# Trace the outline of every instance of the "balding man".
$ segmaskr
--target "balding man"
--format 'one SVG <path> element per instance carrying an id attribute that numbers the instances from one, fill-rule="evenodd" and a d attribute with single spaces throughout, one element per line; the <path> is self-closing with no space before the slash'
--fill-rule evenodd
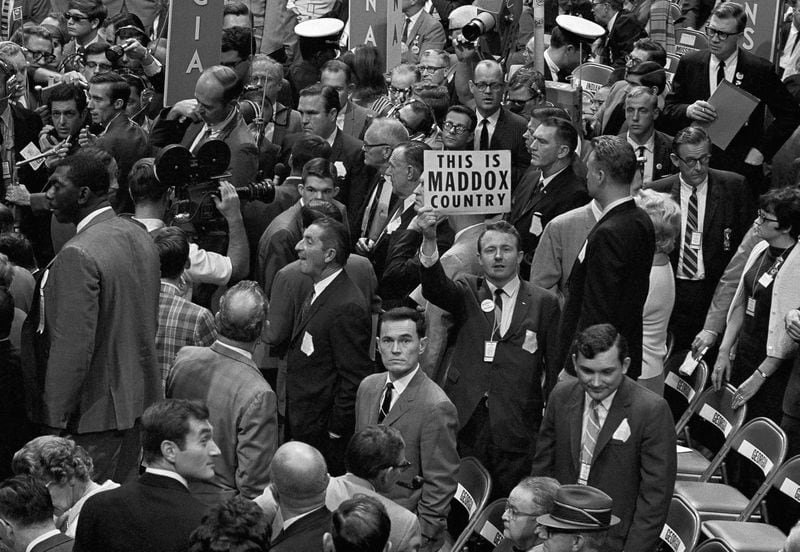
<path id="1" fill-rule="evenodd" d="M 169 110 L 161 114 L 151 133 L 150 138 L 152 146 L 161 147 L 178 142 L 195 154 L 204 143 L 210 140 L 221 140 L 227 144 L 231 152 L 230 162 L 227 170 L 232 173 L 231 182 L 236 186 L 245 186 L 255 180 L 258 168 L 258 151 L 253 137 L 237 108 L 237 100 L 243 90 L 243 85 L 232 68 L 218 65 L 207 68 L 199 77 L 195 87 L 194 98 L 179 101 Z"/>
<path id="2" fill-rule="evenodd" d="M 491 60 L 484 60 L 476 65 L 470 88 L 475 100 L 478 124 L 474 134 L 474 150 L 511 150 L 511 182 L 514 187 L 528 167 L 531 159 L 523 136 L 527 129 L 527 121 L 501 106 L 505 90 L 504 73 L 499 63 Z"/>
<path id="3" fill-rule="evenodd" d="M 222 452 L 215 465 L 215 476 L 212 480 L 193 483 L 192 492 L 199 499 L 208 504 L 214 504 L 237 495 L 253 498 L 261 494 L 269 481 L 268 468 L 277 444 L 277 398 L 271 387 L 263 378 L 252 358 L 252 352 L 261 333 L 266 315 L 266 299 L 263 292 L 254 281 L 244 281 L 231 288 L 221 299 L 216 319 L 219 331 L 218 339 L 209 347 L 184 347 L 178 354 L 167 379 L 166 397 L 201 400 L 209 406 L 211 423 L 215 429 L 215 437 Z"/>
<path id="4" fill-rule="evenodd" d="M 306 550 L 319 550 L 323 535 L 330 529 L 331 513 L 325 503 L 329 478 L 325 461 L 321 453 L 313 447 L 303 442 L 294 441 L 283 444 L 275 453 L 270 469 L 273 493 L 276 497 L 278 509 L 282 525 L 280 530 L 271 542 L 270 552 L 294 552 Z"/>

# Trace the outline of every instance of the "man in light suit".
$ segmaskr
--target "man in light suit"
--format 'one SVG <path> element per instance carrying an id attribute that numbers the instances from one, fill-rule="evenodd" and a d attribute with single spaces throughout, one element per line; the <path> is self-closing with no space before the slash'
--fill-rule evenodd
<path id="1" fill-rule="evenodd" d="M 576 175 L 572 168 L 574 152 L 578 142 L 578 133 L 569 121 L 558 118 L 547 118 L 532 131 L 537 121 L 531 120 L 525 135 L 531 157 L 531 166 L 523 177 L 513 195 L 511 212 L 507 215 L 507 219 L 517 230 L 522 238 L 523 261 L 521 265 L 520 277 L 527 280 L 530 274 L 532 260 L 544 228 L 555 216 L 588 203 L 590 199 L 587 192 L 585 179 Z"/>
<path id="2" fill-rule="evenodd" d="M 312 278 L 313 292 L 301 300 L 302 307 L 291 334 L 287 360 L 287 438 L 304 441 L 319 449 L 325 456 L 331 473 L 336 476 L 344 473 L 343 454 L 347 441 L 354 432 L 356 392 L 360 381 L 375 370 L 369 355 L 370 319 L 366 301 L 343 269 L 349 255 L 348 231 L 344 225 L 330 218 L 323 218 L 315 221 L 304 230 L 303 237 L 297 244 L 301 271 Z"/>
<path id="3" fill-rule="evenodd" d="M 672 92 L 667 96 L 663 114 L 664 121 L 670 122 L 673 134 L 695 122 L 705 126 L 717 119 L 717 110 L 707 101 L 723 79 L 760 99 L 759 104 L 725 150 L 713 148 L 712 167 L 724 170 L 732 170 L 746 177 L 755 197 L 765 186 L 762 168 L 764 163 L 768 163 L 800 123 L 800 108 L 778 77 L 771 63 L 750 53 L 739 47 L 743 40 L 747 17 L 743 5 L 726 1 L 714 10 L 706 28 L 709 34 L 709 50 L 688 53 L 681 58 L 672 82 Z M 773 122 L 765 128 L 765 105 L 774 117 Z"/>
<path id="4" fill-rule="evenodd" d="M 551 394 L 540 432 L 531 474 L 553 476 L 563 485 L 578 483 L 602 490 L 613 499 L 613 513 L 622 520 L 609 534 L 609 550 L 655 550 L 668 512 L 676 474 L 676 439 L 671 411 L 665 401 L 625 376 L 631 361 L 624 336 L 609 324 L 599 324 L 587 328 L 578 335 L 576 353 L 572 357 L 578 380 L 559 383 Z"/>
<path id="5" fill-rule="evenodd" d="M 378 346 L 387 373 L 368 376 L 359 386 L 356 403 L 356 430 L 360 431 L 368 426 L 379 424 L 397 428 L 405 441 L 408 466 L 401 485 L 394 485 L 387 489 L 386 496 L 417 514 L 422 535 L 422 550 L 433 551 L 440 549 L 445 536 L 447 517 L 456 486 L 456 475 L 459 465 L 459 456 L 456 449 L 457 414 L 454 406 L 440 388 L 431 381 L 419 367 L 419 355 L 425 347 L 424 320 L 420 313 L 408 308 L 395 308 L 383 314 L 379 331 Z M 424 480 L 421 487 L 417 488 L 409 482 L 414 476 L 422 476 Z"/>
<path id="6" fill-rule="evenodd" d="M 590 196 L 597 200 L 603 211 L 601 217 L 592 229 L 582 247 L 570 274 L 568 292 L 559 329 L 560 353 L 564 367 L 571 374 L 573 370 L 569 357 L 569 350 L 575 335 L 587 327 L 599 323 L 613 323 L 630 343 L 631 365 L 627 374 L 635 380 L 640 375 L 642 352 L 642 314 L 649 287 L 649 275 L 655 248 L 654 228 L 649 216 L 635 204 L 629 192 L 638 166 L 632 147 L 622 138 L 617 136 L 602 136 L 592 140 L 594 148 L 587 163 L 588 174 L 587 183 Z"/>
<path id="7" fill-rule="evenodd" d="M 269 482 L 268 467 L 278 443 L 277 404 L 275 393 L 259 371 L 251 356 L 261 332 L 266 316 L 266 296 L 254 281 L 239 282 L 222 296 L 216 317 L 219 333 L 216 341 L 209 347 L 184 346 L 179 352 L 168 375 L 166 386 L 166 397 L 199 400 L 209 405 L 211 414 L 210 421 L 215 429 L 217 442 L 222 452 L 215 466 L 215 476 L 210 482 L 199 482 L 191 486 L 193 495 L 208 505 L 213 505 L 238 495 L 251 499 L 261 494 Z"/>
<path id="8" fill-rule="evenodd" d="M 404 20 L 401 33 L 401 59 L 402 63 L 418 64 L 421 53 L 429 49 L 442 49 L 446 41 L 445 31 L 441 23 L 435 19 L 425 8 L 426 0 L 403 0 L 402 5 Z"/>
<path id="9" fill-rule="evenodd" d="M 330 479 L 326 493 L 326 507 L 333 512 L 346 500 L 361 495 L 373 497 L 384 506 L 391 521 L 391 531 L 389 539 L 392 544 L 392 550 L 399 552 L 415 552 L 420 545 L 420 526 L 415 514 L 383 495 L 392 492 L 396 482 L 402 477 L 409 464 L 405 454 L 405 445 L 400 431 L 394 427 L 383 425 L 374 425 L 366 427 L 354 435 L 347 447 L 346 456 L 347 474 Z"/>
<path id="10" fill-rule="evenodd" d="M 518 272 L 522 257 L 519 233 L 505 221 L 488 224 L 478 241 L 478 253 L 483 276 L 460 275 L 454 282 L 446 277 L 435 249 L 435 234 L 436 213 L 429 209 L 420 211 L 419 223 L 424 237 L 420 252 L 422 291 L 426 299 L 451 313 L 458 331 L 444 389 L 457 409 L 459 420 L 458 444 L 461 456 L 476 456 L 492 475 L 495 496 L 506 496 L 527 471 L 533 453 L 544 400 L 558 375 L 557 330 L 555 322 L 559 317 L 558 301 L 554 295 L 519 279 Z"/>
<path id="11" fill-rule="evenodd" d="M 134 427 L 145 409 L 162 395 L 155 348 L 160 280 L 158 251 L 143 226 L 127 217 L 116 217 L 107 201 L 109 175 L 105 166 L 89 154 L 78 153 L 59 162 L 49 180 L 48 200 L 58 222 L 77 224 L 77 234 L 64 246 L 41 278 L 26 324 L 23 359 L 43 375 L 42 412 L 31 412 L 32 420 L 45 426 L 47 432 L 68 433 L 94 457 L 98 477 L 123 481 L 136 465 L 138 430 Z"/>
<path id="12" fill-rule="evenodd" d="M 48 489 L 43 481 L 31 475 L 17 475 L 0 483 L 0 517 L 3 527 L 1 542 L 13 552 L 72 552 L 74 541 L 56 528 L 54 521 L 54 509 Z"/>
<path id="13" fill-rule="evenodd" d="M 671 161 L 681 173 L 651 183 L 651 188 L 670 195 L 681 207 L 680 238 L 670 256 L 676 277 L 676 299 L 670 325 L 677 351 L 689 348 L 695 336 L 701 329 L 717 285 L 753 220 L 755 211 L 745 178 L 739 174 L 709 168 L 708 164 L 711 158 L 711 140 L 702 128 L 688 127 L 676 135 Z M 693 192 L 698 200 L 697 227 L 693 230 L 701 232 L 702 238 L 699 244 L 693 246 L 691 231 L 688 226 L 689 205 Z M 686 265 L 686 256 L 696 257 L 696 267 Z M 696 253 L 687 252 L 687 248 L 693 249 Z"/>
<path id="14" fill-rule="evenodd" d="M 527 120 L 501 106 L 505 85 L 502 67 L 495 60 L 484 60 L 476 65 L 473 78 L 469 85 L 476 103 L 477 126 L 474 132 L 474 149 L 483 151 L 492 150 L 511 150 L 512 191 L 530 164 L 530 155 L 525 142 L 524 134 L 527 129 Z"/>
<path id="15" fill-rule="evenodd" d="M 152 146 L 160 148 L 173 143 L 181 144 L 195 154 L 203 144 L 210 140 L 221 140 L 229 147 L 231 155 L 228 170 L 232 173 L 231 181 L 234 186 L 246 186 L 255 180 L 258 168 L 258 151 L 253 137 L 238 110 L 237 101 L 243 90 L 243 84 L 231 68 L 217 65 L 207 68 L 200 76 L 195 87 L 195 99 L 181 100 L 170 109 L 162 111 L 151 132 L 150 138 Z"/>
<path id="16" fill-rule="evenodd" d="M 330 60 L 323 65 L 321 71 L 320 84 L 324 86 L 331 86 L 336 90 L 339 96 L 340 109 L 337 118 L 337 126 L 341 132 L 353 138 L 361 140 L 375 113 L 356 104 L 350 100 L 350 96 L 355 86 L 352 80 L 352 72 L 351 67 L 339 60 Z"/>
<path id="17" fill-rule="evenodd" d="M 190 481 L 208 481 L 214 477 L 214 460 L 221 453 L 213 438 L 213 428 L 209 422 L 209 412 L 205 405 L 195 401 L 179 399 L 166 399 L 153 405 L 142 415 L 142 448 L 145 471 L 136 481 L 90 496 L 81 510 L 76 536 L 75 550 L 87 552 L 139 552 L 143 550 L 188 550 L 190 535 L 199 525 L 207 507 L 191 495 L 188 486 Z"/>
<path id="18" fill-rule="evenodd" d="M 539 241 L 532 263 L 530 282 L 556 294 L 562 307 L 566 297 L 569 278 L 575 261 L 593 226 L 602 215 L 602 208 L 594 198 L 587 204 L 557 216 L 546 225 Z"/>

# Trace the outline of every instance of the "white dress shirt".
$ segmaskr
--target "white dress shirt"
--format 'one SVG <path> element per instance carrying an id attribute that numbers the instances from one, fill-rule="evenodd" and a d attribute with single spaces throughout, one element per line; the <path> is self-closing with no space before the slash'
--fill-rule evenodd
<path id="1" fill-rule="evenodd" d="M 314 284 L 314 294 L 312 298 L 311 305 L 320 295 L 332 282 L 342 271 L 344 269 L 340 268 L 333 273 L 327 277 Z"/>
<path id="2" fill-rule="evenodd" d="M 655 132 L 653 131 L 648 141 L 644 144 L 637 143 L 631 136 L 629 131 L 626 135 L 628 143 L 633 147 L 638 159 L 639 155 L 639 148 L 643 146 L 645 161 L 643 175 L 643 183 L 649 183 L 653 181 L 654 159 L 654 142 Z"/>
<path id="3" fill-rule="evenodd" d="M 734 53 L 725 60 L 725 78 L 730 84 L 734 84 L 735 80 L 736 68 L 738 60 L 738 48 Z M 718 86 L 717 79 L 717 72 L 720 62 L 720 60 L 713 55 L 710 56 L 709 77 L 709 90 L 712 95 Z"/>
<path id="4" fill-rule="evenodd" d="M 499 331 L 499 336 L 504 336 L 510 326 L 520 286 L 520 279 L 516 275 L 512 280 L 503 286 L 503 292 L 501 296 L 503 305 Z M 497 286 L 487 281 L 487 284 L 491 292 L 493 298 Z M 498 336 L 493 336 L 494 339 Z"/>
<path id="5" fill-rule="evenodd" d="M 386 384 L 392 383 L 393 388 L 393 392 L 389 410 L 395 405 L 399 397 L 405 390 L 419 369 L 419 364 L 412 371 L 404 376 L 393 381 L 392 380 L 388 372 L 387 373 Z M 381 396 L 380 403 L 382 406 L 386 391 L 386 387 L 384 385 L 384 390 Z"/>
<path id="6" fill-rule="evenodd" d="M 487 126 L 488 132 L 488 142 L 490 146 L 499 118 L 501 110 L 499 109 L 489 117 L 485 117 L 476 110 L 476 114 L 478 122 L 474 134 L 474 147 L 477 151 L 480 147 L 480 138 L 483 127 L 483 121 L 485 118 L 488 122 Z"/>

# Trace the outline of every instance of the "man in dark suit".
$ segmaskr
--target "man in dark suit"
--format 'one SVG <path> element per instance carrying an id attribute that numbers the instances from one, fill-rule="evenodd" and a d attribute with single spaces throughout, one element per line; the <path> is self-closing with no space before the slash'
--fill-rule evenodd
<path id="1" fill-rule="evenodd" d="M 511 151 L 512 191 L 530 164 L 530 156 L 523 137 L 527 127 L 527 120 L 501 107 L 505 86 L 502 67 L 496 61 L 484 60 L 476 66 L 470 88 L 476 103 L 477 126 L 474 133 L 475 139 L 474 150 L 503 150 L 507 149 Z"/>
<path id="2" fill-rule="evenodd" d="M 189 535 L 200 525 L 206 506 L 191 495 L 188 488 L 189 481 L 208 481 L 214 477 L 214 462 L 220 451 L 213 438 L 213 429 L 209 421 L 209 411 L 201 402 L 179 399 L 166 399 L 153 405 L 142 415 L 142 448 L 145 471 L 136 481 L 111 490 L 95 494 L 87 500 L 81 511 L 76 534 L 75 550 L 105 552 L 112 550 L 120 552 L 140 552 L 144 550 L 188 550 Z"/>
<path id="3" fill-rule="evenodd" d="M 418 64 L 421 53 L 429 49 L 442 49 L 446 41 L 445 31 L 441 23 L 425 10 L 425 0 L 403 0 L 402 7 L 404 21 L 401 33 L 401 59 L 402 63 Z"/>
<path id="4" fill-rule="evenodd" d="M 253 137 L 238 111 L 237 100 L 243 89 L 243 85 L 232 68 L 221 66 L 213 66 L 206 69 L 198 79 L 195 89 L 195 99 L 181 100 L 168 110 L 164 110 L 151 131 L 150 139 L 153 146 L 160 148 L 173 143 L 181 144 L 195 154 L 202 145 L 210 140 L 221 140 L 229 147 L 231 154 L 228 170 L 232 174 L 231 181 L 235 186 L 246 186 L 255 180 L 258 168 L 258 151 Z"/>
<path id="5" fill-rule="evenodd" d="M 320 85 L 333 87 L 338 93 L 340 106 L 336 122 L 338 129 L 346 135 L 359 140 L 363 137 L 366 128 L 370 124 L 375 113 L 356 104 L 349 99 L 354 87 L 351 67 L 339 60 L 330 60 L 323 65 L 321 70 Z"/>
<path id="6" fill-rule="evenodd" d="M 423 550 L 434 551 L 441 547 L 445 534 L 450 501 L 455 492 L 459 458 L 456 448 L 457 414 L 455 407 L 442 390 L 419 369 L 419 356 L 426 346 L 424 320 L 421 314 L 411 309 L 403 307 L 390 310 L 382 315 L 379 333 L 378 346 L 387 373 L 374 374 L 364 379 L 359 387 L 356 403 L 356 430 L 360 431 L 370 425 L 381 424 L 398 429 L 405 443 L 405 454 L 409 464 L 403 478 L 409 480 L 418 475 L 424 478 L 421 488 L 415 489 L 410 485 L 395 485 L 385 491 L 388 497 L 417 514 L 421 528 Z"/>
<path id="7" fill-rule="evenodd" d="M 335 163 L 339 177 L 336 184 L 340 189 L 340 201 L 347 206 L 347 211 L 351 216 L 362 203 L 369 176 L 364 166 L 364 153 L 361 140 L 355 138 L 337 128 L 337 119 L 340 111 L 339 96 L 335 88 L 316 84 L 303 89 L 300 93 L 298 109 L 301 114 L 304 133 L 318 135 L 328 142 L 331 147 L 330 161 Z M 288 158 L 295 142 L 301 135 L 295 134 L 286 137 L 282 159 L 285 164 L 289 163 Z"/>
<path id="8" fill-rule="evenodd" d="M 338 475 L 344 473 L 343 452 L 355 426 L 355 397 L 358 386 L 362 379 L 374 371 L 374 365 L 368 355 L 370 331 L 369 309 L 362 293 L 357 289 L 343 269 L 349 254 L 348 232 L 343 224 L 328 217 L 315 221 L 303 231 L 303 237 L 297 245 L 301 271 L 314 281 L 313 291 L 302 302 L 301 311 L 292 331 L 287 360 L 287 437 L 309 443 L 325 455 L 331 474 Z"/>
<path id="9" fill-rule="evenodd" d="M 680 238 L 670 256 L 676 275 L 676 299 L 670 323 L 670 327 L 677 350 L 689 349 L 696 334 L 702 329 L 705 317 L 718 282 L 753 220 L 755 209 L 744 177 L 731 172 L 709 169 L 708 165 L 711 155 L 711 141 L 705 131 L 697 127 L 688 127 L 678 133 L 674 141 L 674 152 L 671 157 L 673 164 L 681 173 L 653 182 L 650 187 L 660 192 L 669 193 L 681 207 Z"/>
<path id="10" fill-rule="evenodd" d="M 672 92 L 667 96 L 663 116 L 669 122 L 672 134 L 693 123 L 708 124 L 717 118 L 717 111 L 707 100 L 723 79 L 757 97 L 761 102 L 725 150 L 714 147 L 712 158 L 712 167 L 737 172 L 746 177 L 755 197 L 765 186 L 762 165 L 768 163 L 800 123 L 800 107 L 777 76 L 771 63 L 740 48 L 747 19 L 744 8 L 736 3 L 726 2 L 714 10 L 706 29 L 709 36 L 709 51 L 688 52 L 681 58 L 672 82 Z M 765 129 L 765 105 L 774 117 L 773 122 Z"/>
<path id="11" fill-rule="evenodd" d="M 270 467 L 270 477 L 275 493 L 281 524 L 279 532 L 273 529 L 273 537 L 270 544 L 270 552 L 292 552 L 321 549 L 323 535 L 331 528 L 331 513 L 325 505 L 326 493 L 330 477 L 327 472 L 326 462 L 318 450 L 304 442 L 294 441 L 285 443 L 276 452 Z"/>
<path id="12" fill-rule="evenodd" d="M 625 115 L 628 131 L 620 134 L 634 149 L 637 158 L 638 170 L 634 184 L 634 190 L 673 173 L 677 170 L 671 161 L 670 156 L 672 149 L 672 137 L 656 130 L 654 124 L 659 114 L 658 101 L 658 96 L 652 89 L 642 86 L 631 88 L 625 100 Z"/>
<path id="13" fill-rule="evenodd" d="M 74 540 L 57 530 L 54 521 L 54 509 L 49 492 L 43 481 L 31 475 L 18 475 L 0 482 L 0 522 L 3 526 L 2 544 L 13 552 L 72 552 Z"/>
<path id="14" fill-rule="evenodd" d="M 208 505 L 213 505 L 238 495 L 251 499 L 261 494 L 269 482 L 268 467 L 278 443 L 277 402 L 275 393 L 259 371 L 251 355 L 261 334 L 266 314 L 266 297 L 256 282 L 239 282 L 220 298 L 217 320 L 219 333 L 216 341 L 209 347 L 186 346 L 181 349 L 176 357 L 166 382 L 166 397 L 201 400 L 209 406 L 211 414 L 210 421 L 215 428 L 216 440 L 222 451 L 216 465 L 214 479 L 198 482 L 191 486 L 193 495 Z"/>
<path id="15" fill-rule="evenodd" d="M 800 37 L 800 10 L 796 0 L 790 0 L 785 3 L 793 8 L 789 14 L 780 25 L 778 51 L 780 53 L 778 65 L 779 73 L 782 78 L 790 76 L 797 73 L 796 66 L 799 52 L 797 47 Z"/>
<path id="16" fill-rule="evenodd" d="M 88 154 L 79 153 L 60 161 L 50 178 L 47 198 L 58 222 L 77 223 L 77 234 L 68 241 L 42 276 L 23 333 L 23 359 L 41 373 L 43 409 L 32 413 L 32 420 L 45 426 L 47 432 L 68 433 L 93 456 L 98 478 L 123 481 L 136 464 L 136 424 L 144 409 L 158 399 L 162 393 L 155 349 L 160 281 L 158 252 L 155 245 L 143 226 L 130 218 L 115 216 L 107 200 L 109 176 L 106 166 Z"/>
<path id="17" fill-rule="evenodd" d="M 611 324 L 600 324 L 587 328 L 578 335 L 576 352 L 572 357 L 578 380 L 559 383 L 551 394 L 539 435 L 532 474 L 554 476 L 562 485 L 578 483 L 598 488 L 613 498 L 613 511 L 622 521 L 609 532 L 609 550 L 654 550 L 665 522 L 673 490 L 676 473 L 676 439 L 671 411 L 665 401 L 625 376 L 630 364 L 626 339 Z"/>
<path id="18" fill-rule="evenodd" d="M 520 275 L 525 281 L 529 278 L 532 260 L 544 228 L 552 219 L 560 214 L 588 203 L 590 199 L 586 190 L 586 181 L 575 174 L 572 167 L 574 152 L 578 142 L 578 134 L 570 122 L 559 118 L 547 118 L 531 133 L 536 121 L 532 120 L 524 136 L 531 156 L 531 168 L 525 173 L 512 198 L 512 210 L 506 218 L 518 231 L 522 239 L 523 260 L 521 266 Z"/>
<path id="19" fill-rule="evenodd" d="M 457 409 L 459 420 L 458 444 L 461 456 L 476 456 L 491 472 L 495 496 L 506 496 L 525 474 L 533 453 L 544 400 L 557 375 L 557 330 L 555 322 L 559 316 L 558 301 L 554 295 L 519 279 L 518 270 L 523 256 L 518 232 L 505 221 L 488 224 L 478 241 L 478 251 L 484 277 L 461 275 L 454 281 L 446 277 L 436 251 L 435 212 L 426 209 L 421 211 L 419 224 L 423 232 L 423 243 L 420 251 L 422 291 L 427 300 L 452 314 L 458 332 L 444 389 Z"/>
<path id="20" fill-rule="evenodd" d="M 581 48 L 583 44 L 583 51 L 588 54 L 589 46 L 584 39 L 556 25 L 552 31 L 549 47 L 544 52 L 544 69 L 543 74 L 546 81 L 568 82 L 567 78 L 577 66 L 581 64 Z"/>
<path id="21" fill-rule="evenodd" d="M 630 194 L 631 183 L 637 169 L 636 158 L 632 148 L 623 138 L 615 136 L 602 136 L 592 140 L 594 148 L 587 162 L 588 174 L 587 183 L 589 195 L 594 198 L 602 209 L 602 215 L 587 237 L 570 274 L 567 299 L 563 311 L 559 332 L 561 360 L 567 372 L 573 373 L 569 355 L 572 342 L 577 333 L 589 326 L 600 323 L 612 323 L 630 343 L 631 364 L 627 374 L 634 380 L 640 375 L 642 352 L 642 314 L 649 287 L 649 276 L 655 248 L 654 229 L 649 216 L 636 205 Z"/>
<path id="22" fill-rule="evenodd" d="M 503 525 L 503 539 L 493 552 L 512 552 L 538 550 L 541 539 L 539 534 L 541 530 L 537 522 L 537 518 L 550 513 L 554 505 L 554 500 L 559 489 L 559 482 L 550 477 L 537 477 L 527 476 L 514 487 L 508 497 L 506 508 L 502 515 Z"/>
<path id="23" fill-rule="evenodd" d="M 623 69 L 626 64 L 626 56 L 632 52 L 634 43 L 637 39 L 646 36 L 641 24 L 637 21 L 635 15 L 623 9 L 623 0 L 611 0 L 603 2 L 593 2 L 593 11 L 595 22 L 606 28 L 606 34 L 596 41 L 596 62 L 611 66 L 616 69 Z"/>

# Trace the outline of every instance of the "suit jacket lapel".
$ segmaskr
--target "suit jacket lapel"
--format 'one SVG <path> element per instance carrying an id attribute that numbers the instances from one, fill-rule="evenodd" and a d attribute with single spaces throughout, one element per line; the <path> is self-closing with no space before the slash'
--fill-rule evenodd
<path id="1" fill-rule="evenodd" d="M 701 88 L 699 96 L 702 98 L 708 98 L 710 95 L 710 86 L 709 82 L 710 76 L 710 52 L 706 52 L 703 61 L 700 65 L 700 72 L 701 74 L 696 77 L 699 79 Z"/>
<path id="2" fill-rule="evenodd" d="M 507 331 L 501 340 L 507 340 L 516 334 L 522 322 L 528 315 L 529 309 L 534 308 L 534 303 L 532 299 L 530 290 L 524 281 L 520 280 L 520 284 L 514 309 L 511 322 Z"/>
<path id="3" fill-rule="evenodd" d="M 304 319 L 300 321 L 296 329 L 294 330 L 292 339 L 296 338 L 325 302 L 330 295 L 336 293 L 346 275 L 345 271 L 343 269 L 339 274 L 322 292 L 318 297 L 315 297 L 313 302 L 310 306 L 307 314 Z"/>
<path id="4" fill-rule="evenodd" d="M 386 378 L 375 378 L 375 382 L 373 386 L 367 390 L 367 393 L 365 399 L 368 411 L 366 425 L 374 425 L 378 424 L 378 414 L 381 406 L 380 401 L 382 392 L 385 386 Z"/>
<path id="5" fill-rule="evenodd" d="M 577 475 L 579 473 L 580 463 L 581 444 L 583 427 L 583 408 L 584 394 L 583 389 L 579 382 L 574 385 L 567 411 L 568 418 L 567 422 L 570 429 L 570 443 L 571 457 L 573 460 L 573 467 Z"/>
<path id="6" fill-rule="evenodd" d="M 417 372 L 411 380 L 406 388 L 392 407 L 383 422 L 384 425 L 391 425 L 411 409 L 417 394 L 421 386 L 422 381 L 425 376 L 424 372 L 419 368 Z"/>
<path id="7" fill-rule="evenodd" d="M 593 455 L 595 458 L 599 455 L 610 440 L 622 421 L 626 418 L 628 411 L 628 407 L 630 403 L 629 385 L 636 385 L 626 377 L 624 377 L 610 408 L 608 414 L 599 434 Z"/>
<path id="8" fill-rule="evenodd" d="M 703 226 L 703 232 L 706 236 L 711 230 L 712 222 L 721 199 L 722 186 L 717 182 L 714 174 L 709 169 L 708 186 L 706 197 L 706 202 Z"/>

